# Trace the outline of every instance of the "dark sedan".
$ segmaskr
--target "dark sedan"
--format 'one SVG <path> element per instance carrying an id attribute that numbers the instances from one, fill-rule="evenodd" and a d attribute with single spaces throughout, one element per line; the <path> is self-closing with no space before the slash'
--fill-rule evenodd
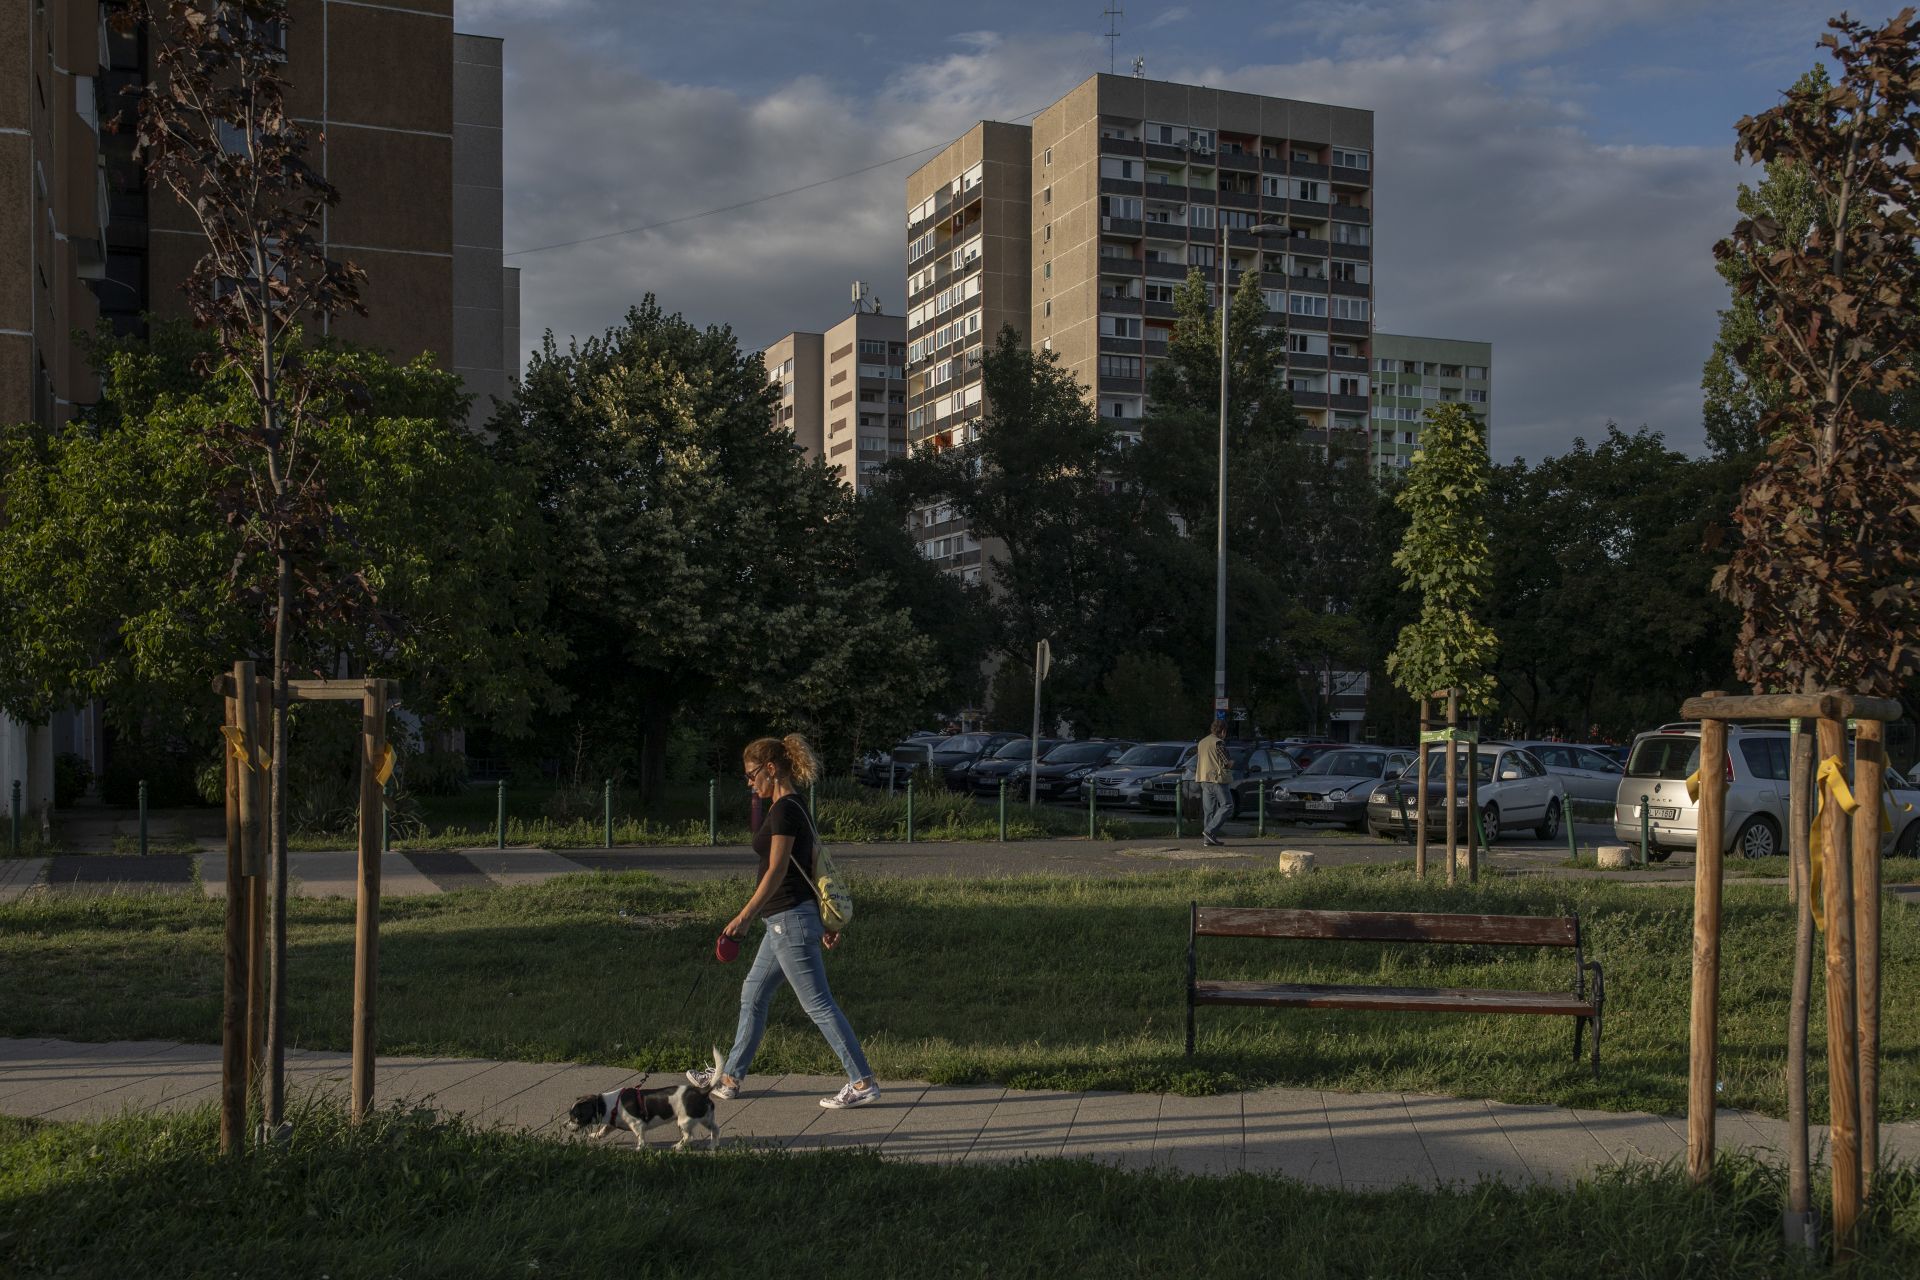
<path id="1" fill-rule="evenodd" d="M 1346 747 L 1326 752 L 1295 777 L 1274 786 L 1268 809 L 1271 815 L 1292 820 L 1337 822 L 1358 829 L 1366 821 L 1369 796 L 1382 781 L 1398 776 L 1416 757 L 1405 749 Z"/>
<path id="2" fill-rule="evenodd" d="M 1088 740 L 1062 743 L 1041 757 L 1034 789 L 1039 799 L 1073 800 L 1081 796 L 1082 782 L 1092 770 L 1111 763 L 1136 744 L 1128 741 Z M 1015 765 L 1008 775 L 1010 790 L 1018 789 L 1023 796 L 1027 790 L 1028 769 L 1025 763 Z"/>
<path id="3" fill-rule="evenodd" d="M 1020 737 L 1006 743 L 991 755 L 977 761 L 967 773 L 968 784 L 973 791 L 980 793 L 996 793 L 1003 779 L 1007 779 L 1016 768 L 1023 768 L 1031 762 L 1034 745 L 1030 738 Z M 1044 738 L 1038 742 L 1038 754 L 1043 757 L 1062 743 L 1058 739 Z"/>

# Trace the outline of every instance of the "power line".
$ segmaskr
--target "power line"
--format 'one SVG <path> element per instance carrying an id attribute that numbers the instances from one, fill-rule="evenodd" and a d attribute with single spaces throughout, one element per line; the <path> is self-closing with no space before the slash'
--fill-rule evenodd
<path id="1" fill-rule="evenodd" d="M 504 258 L 527 255 L 660 229 L 698 219 L 740 210 L 865 174 L 949 146 L 951 142 L 935 144 L 852 170 L 795 187 L 765 194 L 741 201 L 655 222 L 566 241 L 532 247 L 503 253 Z M 1012 116 L 1010 120 L 1016 122 L 1040 114 L 1045 107 Z"/>

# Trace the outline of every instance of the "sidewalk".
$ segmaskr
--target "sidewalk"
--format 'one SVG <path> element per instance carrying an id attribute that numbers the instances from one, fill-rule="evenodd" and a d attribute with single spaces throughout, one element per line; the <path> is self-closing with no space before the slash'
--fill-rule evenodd
<path id="1" fill-rule="evenodd" d="M 816 1104 L 842 1082 L 836 1078 L 789 1075 L 751 1078 L 740 1099 L 717 1105 L 724 1143 L 802 1150 L 869 1147 L 896 1158 L 945 1162 L 1002 1161 L 1035 1157 L 1086 1158 L 1128 1167 L 1166 1167 L 1192 1173 L 1261 1172 L 1355 1190 L 1478 1180 L 1566 1182 L 1624 1160 L 1670 1160 L 1685 1153 L 1684 1119 L 1403 1094 L 1358 1094 L 1280 1089 L 1196 1098 L 1168 1095 L 1012 1091 L 995 1086 L 952 1087 L 883 1080 L 883 1099 L 865 1108 L 831 1113 Z M 56 1121 L 91 1121 L 128 1110 L 155 1113 L 215 1103 L 219 1072 L 218 1047 L 157 1042 L 78 1043 L 52 1040 L 0 1040 L 0 1113 Z M 578 1065 L 398 1057 L 379 1060 L 375 1097 L 427 1103 L 486 1127 L 526 1130 L 557 1137 L 567 1105 L 584 1093 L 677 1083 L 677 1075 Z M 340 1053 L 295 1051 L 288 1056 L 293 1096 L 345 1098 L 350 1058 Z M 1782 1158 L 1785 1122 L 1723 1109 L 1717 1121 L 1718 1147 Z M 1883 1125 L 1881 1146 L 1892 1161 L 1920 1159 L 1920 1122 Z M 678 1139 L 669 1128 L 649 1135 L 656 1147 Z M 614 1133 L 601 1141 L 629 1146 L 631 1135 Z"/>

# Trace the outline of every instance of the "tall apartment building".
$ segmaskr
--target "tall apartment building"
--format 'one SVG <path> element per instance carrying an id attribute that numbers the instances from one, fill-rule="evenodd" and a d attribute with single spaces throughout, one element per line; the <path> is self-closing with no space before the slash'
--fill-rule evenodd
<path id="1" fill-rule="evenodd" d="M 845 484 L 864 495 L 873 472 L 906 452 L 905 318 L 860 309 L 823 333 L 791 332 L 768 346 L 762 354 L 770 378 L 781 387 L 780 423 L 794 430 L 796 441 L 811 457 L 824 457 Z"/>
<path id="2" fill-rule="evenodd" d="M 405 360 L 427 351 L 478 394 L 472 418 L 482 421 L 519 367 L 517 270 L 501 264 L 501 61 L 499 40 L 455 34 L 452 0 L 291 0 L 284 37 L 289 110 L 323 137 L 309 156 L 342 195 L 321 229 L 328 250 L 367 269 L 366 315 L 337 318 L 332 331 Z M 184 315 L 180 285 L 202 251 L 192 219 L 168 194 L 149 190 L 134 156 L 132 134 L 102 129 L 127 106 L 121 90 L 142 83 L 155 66 L 146 35 L 111 32 L 96 0 L 21 0 L 0 10 L 0 418 L 50 427 L 66 422 L 97 397 L 98 387 L 72 334 L 92 331 L 103 318 L 120 333 L 139 332 L 146 314 Z M 99 769 L 103 762 L 98 712 L 59 716 L 30 749 L 29 804 L 49 799 L 52 752 L 75 751 Z"/>
<path id="3" fill-rule="evenodd" d="M 908 435 L 915 446 L 939 448 L 963 442 L 980 412 L 979 359 L 1004 322 L 1058 355 L 1103 415 L 1125 431 L 1143 415 L 1149 370 L 1167 352 L 1175 287 L 1195 269 L 1218 290 L 1223 264 L 1234 288 L 1259 287 L 1274 325 L 1287 332 L 1287 378 L 1299 410 L 1315 432 L 1367 430 L 1372 302 L 1373 120 L 1370 111 L 1132 78 L 1096 74 L 1023 126 L 982 122 L 908 177 Z M 937 509 L 918 514 L 915 531 L 932 559 L 960 572 L 979 564 L 980 548 Z"/>
<path id="4" fill-rule="evenodd" d="M 1370 456 L 1375 472 L 1385 475 L 1406 467 L 1420 443 L 1426 410 L 1442 403 L 1465 403 L 1491 431 L 1491 343 L 1379 333 L 1374 335 L 1373 405 Z"/>

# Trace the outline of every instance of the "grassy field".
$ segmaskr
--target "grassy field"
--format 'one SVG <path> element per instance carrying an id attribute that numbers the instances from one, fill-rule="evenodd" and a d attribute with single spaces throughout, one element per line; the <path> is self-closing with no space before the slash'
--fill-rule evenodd
<path id="1" fill-rule="evenodd" d="M 833 982 L 880 1076 L 1016 1086 L 1203 1093 L 1266 1084 L 1417 1091 L 1608 1109 L 1683 1110 L 1692 906 L 1686 891 L 1582 881 L 1504 879 L 1452 890 L 1393 869 L 1348 868 L 1287 880 L 1256 872 L 1170 873 L 1115 880 L 858 880 L 859 919 L 830 964 Z M 631 873 L 567 877 L 538 886 L 386 901 L 383 907 L 380 1031 L 383 1052 L 605 1063 L 644 1070 L 680 1068 L 730 1040 L 742 964 L 723 969 L 711 959 L 712 937 L 747 895 L 746 880 L 677 882 Z M 1589 954 L 1606 964 L 1608 1000 L 1601 1081 L 1570 1060 L 1571 1019 L 1202 1008 L 1199 1053 L 1184 1056 L 1183 964 L 1189 900 L 1224 904 L 1582 914 Z M 217 1040 L 221 904 L 192 897 L 34 897 L 0 908 L 0 1035 Z M 1724 1104 L 1783 1115 L 1784 1026 L 1792 948 L 1784 895 L 1775 887 L 1731 885 L 1727 890 L 1721 1064 Z M 1569 953 L 1528 949 L 1208 940 L 1201 945 L 1203 976 L 1562 989 L 1572 980 Z M 353 907 L 349 901 L 292 902 L 290 1035 L 298 1046 L 348 1048 Z M 1920 983 L 1920 912 L 1890 905 L 1885 916 L 1882 1112 L 1887 1119 L 1920 1117 Z M 789 997 L 779 998 L 757 1070 L 832 1072 L 829 1051 Z M 1816 1062 L 1825 1019 L 1816 1000 L 1813 1020 Z"/>
<path id="2" fill-rule="evenodd" d="M 0 1119 L 0 1274 L 92 1277 L 237 1275 L 370 1276 L 1059 1276 L 1360 1277 L 1787 1277 L 1831 1274 L 1779 1244 L 1780 1173 L 1739 1159 L 1723 1161 L 1711 1188 L 1696 1191 L 1676 1169 L 1626 1168 L 1565 1189 L 1483 1184 L 1431 1192 L 1347 1193 L 1254 1174 L 1212 1179 L 1057 1160 L 988 1167 L 909 1164 L 862 1154 L 651 1154 L 466 1129 L 416 1114 L 378 1113 L 356 1131 L 334 1111 L 304 1115 L 290 1147 L 221 1161 L 210 1111 L 189 1116 L 54 1127 Z M 1884 1177 L 1850 1275 L 1863 1280 L 1920 1273 L 1920 1177 L 1908 1169 Z"/>

